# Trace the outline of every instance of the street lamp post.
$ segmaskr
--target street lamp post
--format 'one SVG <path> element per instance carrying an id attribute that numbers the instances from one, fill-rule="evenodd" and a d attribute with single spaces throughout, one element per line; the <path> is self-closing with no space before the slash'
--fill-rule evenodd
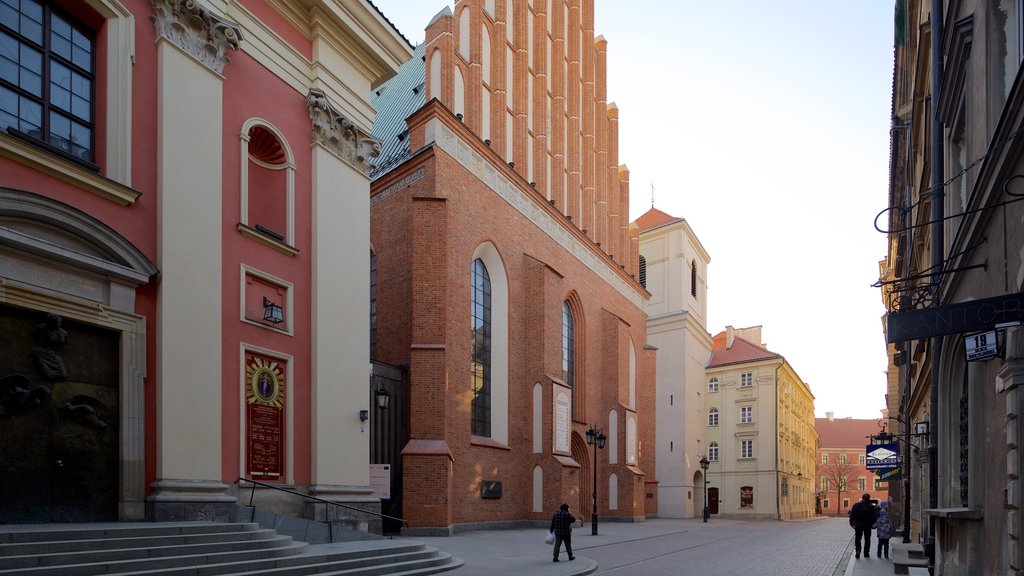
<path id="1" fill-rule="evenodd" d="M 703 455 L 699 463 L 703 473 L 704 490 L 703 507 L 702 515 L 704 524 L 708 522 L 710 514 L 707 498 L 707 474 L 710 463 L 706 456 Z"/>
<path id="2" fill-rule="evenodd" d="M 597 480 L 597 450 L 605 447 L 607 437 L 602 431 L 591 425 L 586 432 L 586 438 L 587 444 L 593 445 L 594 456 L 593 461 L 592 527 L 592 535 L 598 535 Z"/>

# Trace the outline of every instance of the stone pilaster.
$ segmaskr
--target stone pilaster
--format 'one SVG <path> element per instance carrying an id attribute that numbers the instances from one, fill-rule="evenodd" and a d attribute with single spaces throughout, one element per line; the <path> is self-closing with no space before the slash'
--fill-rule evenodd
<path id="1" fill-rule="evenodd" d="M 1009 572 L 1013 574 L 1024 574 L 1024 519 L 1021 514 L 1024 503 L 1021 492 L 1023 471 L 1019 443 L 1021 435 L 1022 413 L 1024 413 L 1024 397 L 1021 392 L 1024 387 L 1024 335 L 1019 328 L 1009 328 L 1006 337 L 1006 361 L 998 372 L 996 384 L 997 391 L 1004 397 L 1006 417 L 1005 421 L 1007 449 L 1006 464 L 1006 483 L 1007 515 L 1006 529 L 1010 540 L 1007 559 Z"/>
<path id="2" fill-rule="evenodd" d="M 223 377 L 222 304 L 220 297 L 196 297 L 223 293 L 222 237 L 223 105 L 223 71 L 229 51 L 239 49 L 240 29 L 194 0 L 153 0 L 152 20 L 157 32 L 157 140 L 158 266 L 163 271 L 157 301 L 156 434 L 157 454 L 156 480 L 146 501 L 147 516 L 157 520 L 225 519 L 234 498 L 227 494 L 228 486 L 222 482 L 222 381 Z"/>

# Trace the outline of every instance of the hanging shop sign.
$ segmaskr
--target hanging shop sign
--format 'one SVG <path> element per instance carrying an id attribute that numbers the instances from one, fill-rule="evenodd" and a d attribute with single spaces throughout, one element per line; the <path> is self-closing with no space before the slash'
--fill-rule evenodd
<path id="1" fill-rule="evenodd" d="M 891 343 L 990 330 L 998 324 L 1006 324 L 1024 321 L 1024 292 L 954 304 L 887 314 L 887 342 Z"/>
<path id="2" fill-rule="evenodd" d="M 880 470 L 876 471 L 876 474 L 878 481 L 889 482 L 902 480 L 902 474 L 901 470 L 897 468 L 897 469 L 884 470 Z"/>
<path id="3" fill-rule="evenodd" d="M 889 444 L 872 444 L 866 446 L 866 469 L 871 471 L 882 470 L 889 470 L 898 468 L 899 464 L 899 458 L 898 445 L 894 443 Z"/>

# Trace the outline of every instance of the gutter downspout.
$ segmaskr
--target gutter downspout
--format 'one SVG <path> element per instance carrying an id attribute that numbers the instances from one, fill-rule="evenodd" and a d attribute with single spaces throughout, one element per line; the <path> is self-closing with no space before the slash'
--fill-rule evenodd
<path id="1" fill-rule="evenodd" d="M 938 105 L 941 99 L 943 64 L 943 0 L 932 0 L 930 17 L 931 65 L 931 111 L 932 115 L 930 164 L 931 202 L 931 255 L 932 287 L 934 294 L 933 306 L 937 307 L 940 303 L 940 286 L 942 278 L 944 243 L 943 231 L 944 173 L 943 158 L 944 128 L 938 114 Z M 942 413 L 939 409 L 939 388 L 942 341 L 941 337 L 932 337 L 929 353 L 931 362 L 930 379 L 930 428 L 928 453 L 929 457 L 929 508 L 938 509 L 938 437 L 940 430 L 938 421 Z M 937 519 L 930 515 L 928 540 L 925 547 L 930 566 L 935 567 L 935 534 Z"/>
<path id="2" fill-rule="evenodd" d="M 782 520 L 781 500 L 780 491 L 780 482 L 781 472 L 778 467 L 779 466 L 778 451 L 779 450 L 778 435 L 779 423 L 778 418 L 779 414 L 778 405 L 778 374 L 781 364 L 775 368 L 774 383 L 774 392 L 775 400 L 774 404 L 775 414 L 775 425 L 774 442 L 775 446 L 774 465 L 776 469 L 776 507 L 778 515 L 778 519 Z"/>

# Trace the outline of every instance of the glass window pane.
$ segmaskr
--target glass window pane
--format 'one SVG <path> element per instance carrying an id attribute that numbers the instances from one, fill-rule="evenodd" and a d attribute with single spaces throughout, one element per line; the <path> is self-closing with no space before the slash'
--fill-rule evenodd
<path id="1" fill-rule="evenodd" d="M 50 75 L 50 79 L 51 83 L 56 85 L 67 91 L 71 91 L 71 70 L 57 61 L 51 60 Z"/>
<path id="2" fill-rule="evenodd" d="M 50 99 L 51 105 L 65 111 L 71 112 L 71 93 L 55 84 L 51 83 L 50 88 Z"/>
<path id="3" fill-rule="evenodd" d="M 34 43 L 41 46 L 43 42 L 42 24 L 32 20 L 23 13 L 20 19 L 20 30 L 21 34 Z"/>
<path id="4" fill-rule="evenodd" d="M 73 63 L 88 72 L 92 72 L 92 56 L 90 52 L 75 45 L 72 50 L 72 59 Z"/>
<path id="5" fill-rule="evenodd" d="M 51 14 L 51 30 L 54 35 L 58 35 L 63 38 L 69 41 L 69 44 L 72 37 L 72 27 L 61 15 L 53 13 L 55 14 Z"/>
<path id="6" fill-rule="evenodd" d="M 0 24 L 14 30 L 18 28 L 19 15 L 17 10 L 8 4 L 8 0 L 0 0 Z"/>
<path id="7" fill-rule="evenodd" d="M 20 64 L 21 66 L 38 72 L 42 72 L 42 53 L 28 45 L 22 43 L 19 50 Z"/>
<path id="8" fill-rule="evenodd" d="M 71 112 L 80 119 L 87 122 L 91 121 L 91 107 L 88 100 L 76 96 L 72 96 L 72 107 Z"/>
<path id="9" fill-rule="evenodd" d="M 17 84 L 19 73 L 19 68 L 16 63 L 4 58 L 0 57 L 0 79 L 4 80 L 13 84 Z"/>
<path id="10" fill-rule="evenodd" d="M 18 97 L 15 92 L 4 87 L 0 86 L 0 111 L 2 111 L 15 116 L 18 114 Z"/>
<path id="11" fill-rule="evenodd" d="M 43 9 L 41 3 L 35 0 L 21 0 L 21 12 L 37 23 L 42 23 L 43 19 Z"/>
<path id="12" fill-rule="evenodd" d="M 22 67 L 19 86 L 36 97 L 42 97 L 42 78 L 39 74 Z"/>
<path id="13" fill-rule="evenodd" d="M 50 112 L 50 137 L 49 142 L 54 145 L 62 149 L 67 150 L 68 148 L 65 143 L 70 140 L 71 132 L 71 124 L 70 120 L 62 115 L 55 112 Z"/>
<path id="14" fill-rule="evenodd" d="M 71 73 L 71 89 L 73 93 L 81 97 L 88 99 L 91 94 L 91 81 L 87 78 L 77 73 Z"/>
<path id="15" fill-rule="evenodd" d="M 52 34 L 51 39 L 51 51 L 61 57 L 70 60 L 71 58 L 71 44 L 68 40 Z"/>
<path id="16" fill-rule="evenodd" d="M 42 116 L 43 110 L 40 104 L 26 97 L 20 97 L 19 102 L 20 106 L 21 130 L 42 139 L 42 134 L 38 131 L 42 124 Z"/>
<path id="17" fill-rule="evenodd" d="M 78 157 L 87 160 L 92 160 L 92 131 L 87 127 L 76 122 L 72 122 L 72 131 L 71 138 L 73 145 L 72 153 Z"/>
<path id="18" fill-rule="evenodd" d="M 17 63 L 19 50 L 19 43 L 15 37 L 3 32 L 0 32 L 0 57 L 6 58 Z"/>

